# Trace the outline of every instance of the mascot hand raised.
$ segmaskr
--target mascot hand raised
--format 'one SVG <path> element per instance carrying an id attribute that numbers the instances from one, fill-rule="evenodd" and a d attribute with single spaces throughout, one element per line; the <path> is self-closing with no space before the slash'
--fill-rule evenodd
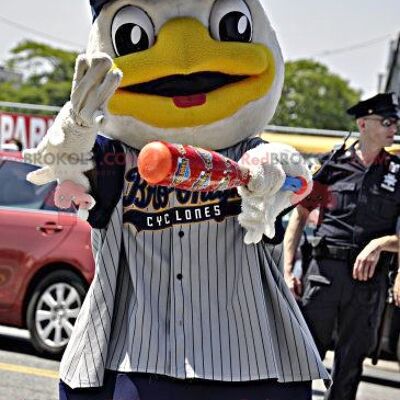
<path id="1" fill-rule="evenodd" d="M 49 131 L 36 149 L 29 149 L 24 152 L 24 159 L 29 162 L 42 165 L 42 168 L 29 174 L 27 178 L 30 182 L 40 185 L 56 180 L 60 182 L 70 181 L 83 186 L 85 190 L 89 190 L 89 181 L 83 173 L 93 168 L 91 152 L 99 129 L 104 120 L 108 102 L 115 92 L 122 78 L 121 71 L 113 67 L 113 60 L 106 53 L 98 53 L 90 57 L 81 54 L 77 59 L 72 87 L 70 102 L 65 104 Z M 58 199 L 61 205 L 63 199 Z"/>

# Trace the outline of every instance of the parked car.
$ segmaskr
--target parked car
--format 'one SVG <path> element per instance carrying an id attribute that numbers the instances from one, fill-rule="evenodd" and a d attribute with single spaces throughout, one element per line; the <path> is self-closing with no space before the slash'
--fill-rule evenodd
<path id="1" fill-rule="evenodd" d="M 55 182 L 39 187 L 26 181 L 25 176 L 39 167 L 23 162 L 20 152 L 0 152 L 0 324 L 29 329 L 33 345 L 39 353 L 58 357 L 63 351 L 67 343 L 89 285 L 94 276 L 94 264 L 91 247 L 90 228 L 87 223 L 78 219 L 74 209 L 60 211 L 54 204 Z"/>

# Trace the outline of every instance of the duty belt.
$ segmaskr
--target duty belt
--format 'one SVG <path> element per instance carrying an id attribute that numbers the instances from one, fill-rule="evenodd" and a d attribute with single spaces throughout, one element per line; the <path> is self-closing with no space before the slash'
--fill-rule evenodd
<path id="1" fill-rule="evenodd" d="M 313 257 L 318 258 L 327 258 L 344 261 L 351 261 L 355 259 L 359 253 L 359 249 L 348 247 L 335 246 L 324 244 L 313 248 L 312 253 Z"/>

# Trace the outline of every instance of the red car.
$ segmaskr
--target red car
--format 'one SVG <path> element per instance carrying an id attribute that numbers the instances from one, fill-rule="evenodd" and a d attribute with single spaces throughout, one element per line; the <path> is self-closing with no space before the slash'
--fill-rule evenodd
<path id="1" fill-rule="evenodd" d="M 29 329 L 34 347 L 42 354 L 57 356 L 62 353 L 69 339 L 84 297 L 94 274 L 94 264 L 91 246 L 90 228 L 88 224 L 78 219 L 74 210 L 61 211 L 55 207 L 53 198 L 55 183 L 36 187 L 25 180 L 26 174 L 39 167 L 23 162 L 20 153 L 0 152 L 0 324 Z"/>

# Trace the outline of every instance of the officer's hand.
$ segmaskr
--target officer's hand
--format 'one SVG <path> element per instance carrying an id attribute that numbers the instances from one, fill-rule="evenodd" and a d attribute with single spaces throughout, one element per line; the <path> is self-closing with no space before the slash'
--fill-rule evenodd
<path id="1" fill-rule="evenodd" d="M 288 287 L 292 293 L 296 300 L 300 300 L 303 291 L 302 284 L 301 280 L 296 277 L 293 273 L 287 274 L 285 272 L 285 281 Z"/>
<path id="2" fill-rule="evenodd" d="M 395 305 L 398 307 L 400 307 L 400 272 L 399 272 L 395 281 L 393 290 L 393 294 Z"/>
<path id="3" fill-rule="evenodd" d="M 373 239 L 363 250 L 358 256 L 355 262 L 353 270 L 353 279 L 361 281 L 366 281 L 370 279 L 374 276 L 375 270 L 380 257 L 380 253 L 381 253 L 379 241 Z"/>

